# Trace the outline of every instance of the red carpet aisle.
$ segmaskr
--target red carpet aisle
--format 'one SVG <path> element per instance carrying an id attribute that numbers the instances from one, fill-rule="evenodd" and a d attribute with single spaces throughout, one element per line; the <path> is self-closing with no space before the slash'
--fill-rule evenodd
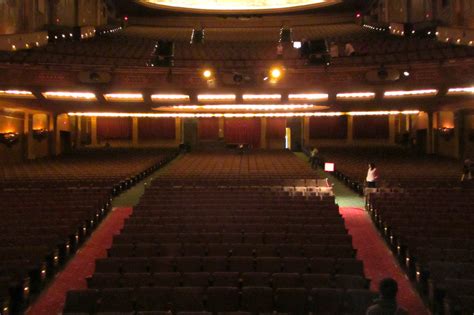
<path id="1" fill-rule="evenodd" d="M 359 208 L 341 207 L 340 211 L 344 218 L 348 229 L 353 239 L 353 244 L 357 251 L 357 255 L 359 259 L 363 260 L 366 276 L 372 280 L 371 285 L 372 290 L 377 291 L 378 284 L 380 280 L 386 277 L 392 277 L 399 283 L 399 289 L 398 300 L 401 306 L 408 310 L 410 315 L 421 315 L 430 314 L 415 290 L 414 290 L 402 269 L 398 266 L 394 257 L 382 238 L 379 235 L 370 218 L 365 210 Z"/>
<path id="2" fill-rule="evenodd" d="M 72 260 L 67 265 L 63 271 L 59 273 L 53 281 L 50 286 L 26 312 L 26 315 L 48 315 L 59 314 L 62 312 L 67 291 L 73 289 L 82 289 L 86 288 L 86 277 L 93 274 L 95 266 L 95 260 L 102 257 L 107 257 L 106 249 L 110 247 L 112 243 L 113 235 L 117 234 L 123 226 L 125 218 L 129 217 L 133 210 L 132 208 L 115 208 L 94 232 L 89 239 L 76 254 Z"/>

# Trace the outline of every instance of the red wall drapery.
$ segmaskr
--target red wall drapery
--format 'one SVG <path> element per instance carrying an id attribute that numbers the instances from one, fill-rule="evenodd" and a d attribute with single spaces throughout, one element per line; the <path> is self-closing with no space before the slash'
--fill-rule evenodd
<path id="1" fill-rule="evenodd" d="M 154 140 L 152 139 L 161 140 L 171 140 L 175 139 L 176 127 L 174 118 L 140 118 L 138 122 L 138 130 L 139 138 L 145 140 Z"/>
<path id="2" fill-rule="evenodd" d="M 383 116 L 355 116 L 353 122 L 353 135 L 355 139 L 387 139 L 389 136 L 389 117 L 385 115 Z"/>
<path id="3" fill-rule="evenodd" d="M 130 140 L 132 135 L 132 119 L 128 117 L 97 117 L 97 136 L 99 140 Z"/>
<path id="4" fill-rule="evenodd" d="M 219 136 L 219 122 L 218 118 L 200 118 L 198 122 L 199 138 L 201 140 L 217 140 Z"/>
<path id="5" fill-rule="evenodd" d="M 283 139 L 285 138 L 286 118 L 268 118 L 267 121 L 267 126 L 266 133 L 267 139 Z"/>
<path id="6" fill-rule="evenodd" d="M 260 143 L 260 119 L 256 118 L 232 118 L 225 120 L 225 125 L 224 136 L 227 143 L 244 143 L 252 145 L 254 147 L 259 147 Z"/>
<path id="7" fill-rule="evenodd" d="M 332 117 L 311 117 L 309 122 L 310 136 L 311 139 L 345 139 L 347 136 L 347 116 L 336 116 Z"/>

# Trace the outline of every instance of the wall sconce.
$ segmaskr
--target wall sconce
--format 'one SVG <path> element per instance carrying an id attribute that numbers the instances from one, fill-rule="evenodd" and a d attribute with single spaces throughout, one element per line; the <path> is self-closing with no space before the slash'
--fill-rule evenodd
<path id="1" fill-rule="evenodd" d="M 4 133 L 0 133 L 0 142 L 4 144 L 8 147 L 10 147 L 19 141 L 19 133 L 13 132 L 6 132 Z"/>
<path id="2" fill-rule="evenodd" d="M 444 127 L 442 128 L 438 128 L 438 131 L 441 137 L 447 141 L 449 141 L 454 135 L 454 128 L 450 128 Z"/>
<path id="3" fill-rule="evenodd" d="M 48 135 L 48 130 L 46 129 L 33 129 L 33 138 L 39 141 L 41 141 L 47 137 Z"/>

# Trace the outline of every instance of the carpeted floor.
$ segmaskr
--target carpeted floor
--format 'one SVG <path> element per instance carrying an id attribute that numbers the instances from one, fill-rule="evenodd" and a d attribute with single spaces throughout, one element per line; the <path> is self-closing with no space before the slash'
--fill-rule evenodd
<path id="1" fill-rule="evenodd" d="M 364 264 L 365 274 L 371 280 L 371 290 L 377 291 L 378 284 L 381 279 L 388 277 L 392 277 L 398 282 L 399 288 L 398 300 L 400 305 L 408 310 L 409 314 L 414 315 L 421 315 L 430 314 L 417 293 L 413 288 L 409 280 L 404 272 L 397 263 L 392 253 L 378 233 L 366 211 L 360 208 L 346 207 L 341 207 L 340 211 L 344 218 L 346 226 L 353 239 L 353 244 L 357 251 L 357 258 L 363 260 Z"/>
<path id="2" fill-rule="evenodd" d="M 106 249 L 110 247 L 112 243 L 113 235 L 118 234 L 124 223 L 125 218 L 129 217 L 134 209 L 130 208 L 114 208 L 86 242 L 61 272 L 57 274 L 55 278 L 48 288 L 42 293 L 36 301 L 25 313 L 27 315 L 50 315 L 62 313 L 65 301 L 67 291 L 74 289 L 83 289 L 87 288 L 86 281 L 86 277 L 93 275 L 95 264 L 95 260 L 107 256 Z"/>

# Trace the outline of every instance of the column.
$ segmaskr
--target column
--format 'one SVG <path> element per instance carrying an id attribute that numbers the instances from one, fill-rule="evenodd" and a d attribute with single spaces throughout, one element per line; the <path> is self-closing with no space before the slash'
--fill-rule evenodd
<path id="1" fill-rule="evenodd" d="M 134 147 L 138 146 L 138 141 L 139 143 L 138 136 L 138 117 L 132 117 L 132 146 Z"/>
<path id="2" fill-rule="evenodd" d="M 82 121 L 81 116 L 76 116 L 75 136 L 75 142 L 76 148 L 80 148 L 82 145 Z"/>
<path id="3" fill-rule="evenodd" d="M 183 141 L 182 136 L 182 127 L 183 129 L 181 118 L 177 117 L 175 119 L 175 143 L 176 145 L 180 145 Z"/>
<path id="4" fill-rule="evenodd" d="M 262 116 L 260 127 L 261 125 L 260 134 L 260 146 L 262 149 L 266 149 L 267 147 L 266 135 L 267 125 L 267 118 L 263 117 Z"/>
<path id="5" fill-rule="evenodd" d="M 465 146 L 465 131 L 466 127 L 465 120 L 465 111 L 461 110 L 454 112 L 454 132 L 455 142 L 454 155 L 456 158 L 460 158 L 464 156 Z"/>
<path id="6" fill-rule="evenodd" d="M 219 117 L 218 120 L 218 129 L 219 127 L 218 135 L 219 139 L 223 139 L 224 137 L 224 132 L 225 124 L 224 126 L 225 122 L 224 117 Z"/>
<path id="7" fill-rule="evenodd" d="M 348 144 L 352 144 L 353 142 L 353 116 L 349 115 L 347 118 L 347 142 Z"/>
<path id="8" fill-rule="evenodd" d="M 98 117 L 94 116 L 92 117 L 91 118 L 91 144 L 92 146 L 96 146 L 98 145 L 97 132 L 97 118 Z"/>
<path id="9" fill-rule="evenodd" d="M 303 147 L 307 147 L 309 146 L 310 138 L 310 129 L 309 127 L 310 117 L 304 117 L 303 120 L 303 126 L 302 130 L 303 134 Z"/>
<path id="10" fill-rule="evenodd" d="M 60 132 L 58 126 L 58 114 L 54 113 L 50 113 L 49 115 L 48 113 L 49 127 L 49 133 L 51 137 L 50 146 L 49 150 L 51 155 L 53 156 L 58 155 L 61 153 L 61 145 Z"/>
<path id="11" fill-rule="evenodd" d="M 24 117 L 24 128 L 23 132 L 24 136 L 24 157 L 27 159 L 33 159 L 35 158 L 34 154 L 33 141 L 34 141 L 33 136 L 33 116 L 31 113 L 25 112 Z"/>
<path id="12" fill-rule="evenodd" d="M 434 146 L 434 142 L 433 123 L 433 111 L 432 113 L 431 111 L 427 113 L 428 119 L 427 133 L 426 152 L 428 154 L 432 154 L 433 152 Z"/>
<path id="13" fill-rule="evenodd" d="M 396 128 L 395 124 L 396 116 L 394 115 L 389 115 L 389 143 L 391 144 L 395 144 Z"/>

